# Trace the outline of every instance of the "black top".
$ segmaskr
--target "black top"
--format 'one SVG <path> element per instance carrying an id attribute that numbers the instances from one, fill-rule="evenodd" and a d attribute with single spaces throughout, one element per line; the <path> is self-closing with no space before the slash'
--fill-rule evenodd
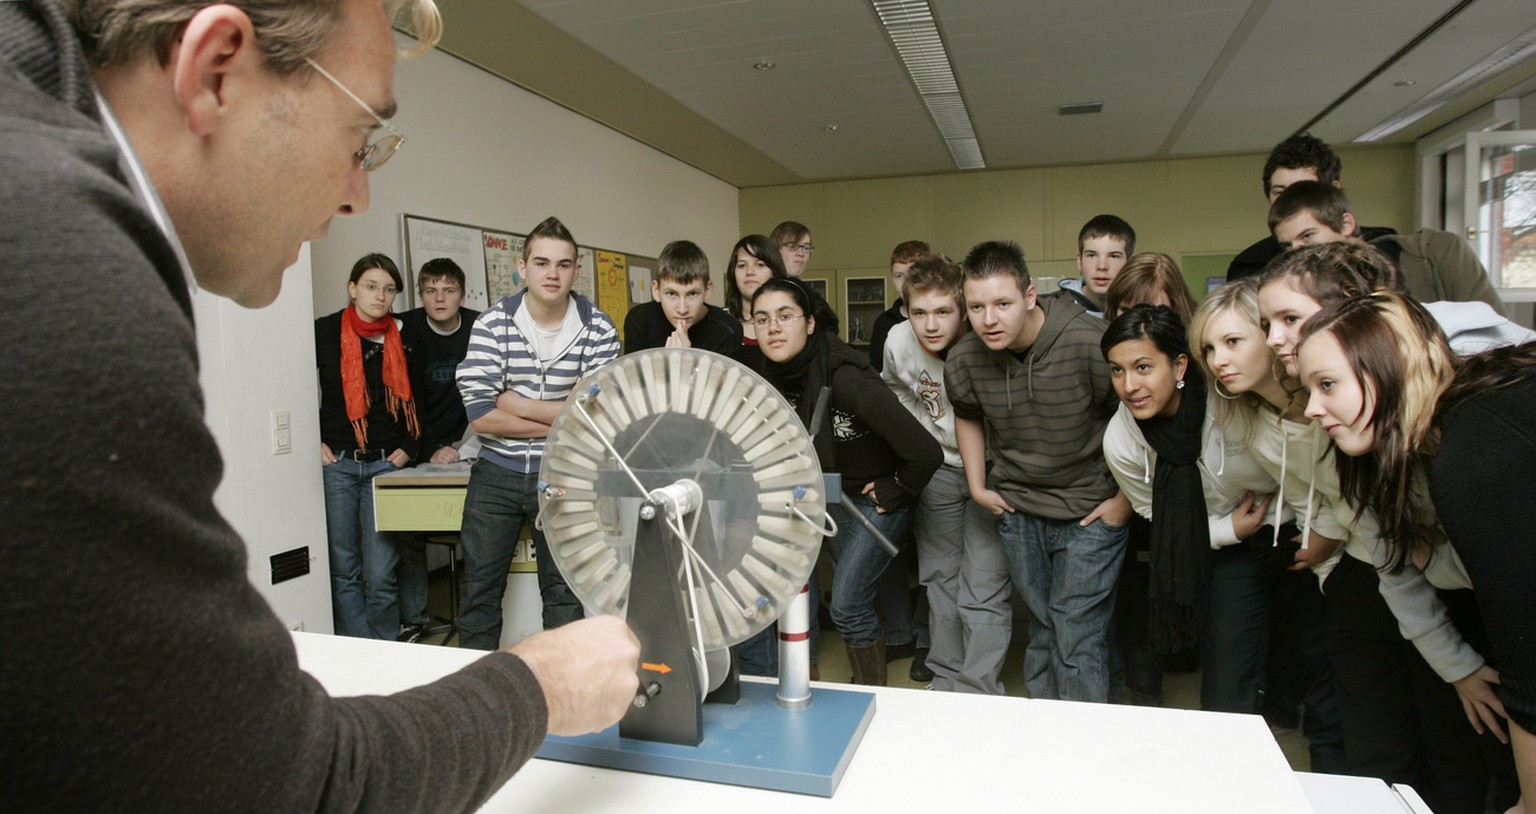
<path id="1" fill-rule="evenodd" d="M 1256 242 L 1237 255 L 1229 265 L 1226 276 L 1226 282 L 1233 282 L 1246 277 L 1258 275 L 1270 261 L 1281 254 L 1283 249 L 1274 237 L 1270 235 Z M 1385 227 L 1359 227 L 1356 235 L 1369 242 L 1385 235 L 1396 234 L 1393 229 Z"/>
<path id="2" fill-rule="evenodd" d="M 897 325 L 907 321 L 908 317 L 901 313 L 905 303 L 899 297 L 891 307 L 876 318 L 872 330 L 868 349 L 871 364 L 877 372 L 883 372 L 883 350 L 890 330 Z"/>
<path id="3" fill-rule="evenodd" d="M 320 440 L 334 451 L 357 449 L 359 445 L 351 423 L 347 418 L 341 371 L 341 334 L 344 309 L 315 321 L 316 354 L 320 380 Z M 382 372 L 384 344 L 362 337 L 357 337 L 362 349 L 363 368 L 369 397 L 369 407 L 367 415 L 367 449 L 384 449 L 391 453 L 396 449 L 403 449 L 413 461 L 419 457 L 420 441 L 409 432 L 403 411 L 391 416 Z M 412 364 L 413 348 L 405 346 L 408 364 Z"/>
<path id="4" fill-rule="evenodd" d="M 816 321 L 818 328 L 827 330 L 834 335 L 838 335 L 840 327 L 839 318 L 826 299 L 820 295 L 816 289 L 806 286 L 806 291 L 812 304 L 812 314 Z"/>
<path id="5" fill-rule="evenodd" d="M 1531 612 L 1531 592 L 1536 583 L 1536 550 L 1531 533 L 1531 507 L 1536 504 L 1536 375 L 1505 388 L 1471 397 L 1449 410 L 1443 418 L 1441 446 L 1431 468 L 1431 492 L 1439 520 L 1468 573 L 1489 634 L 1492 664 L 1500 673 L 1499 695 L 1512 719 L 1527 731 L 1536 732 L 1536 615 Z"/>
<path id="6" fill-rule="evenodd" d="M 667 339 L 676 329 L 668 320 L 661 304 L 654 301 L 637 305 L 631 309 L 625 318 L 623 352 L 627 354 L 642 350 L 664 347 Z M 707 314 L 688 329 L 689 342 L 693 347 L 724 355 L 734 354 L 742 345 L 742 323 L 723 308 L 707 304 Z"/>
<path id="7" fill-rule="evenodd" d="M 817 332 L 802 354 L 784 364 L 765 362 L 764 374 L 795 407 L 804 422 L 814 410 L 814 403 L 823 385 L 831 388 L 830 410 L 816 436 L 822 470 L 842 474 L 844 490 L 851 495 L 861 493 L 865 487 L 873 483 L 875 500 L 883 508 L 895 510 L 914 500 L 944 460 L 941 445 L 901 403 L 877 373 L 867 365 L 863 355 L 835 337 Z"/>
<path id="8" fill-rule="evenodd" d="M 455 378 L 457 366 L 465 357 L 474 322 L 480 312 L 460 307 L 460 325 L 454 333 L 445 336 L 433 329 L 424 308 L 416 308 L 399 315 L 403 325 L 401 332 L 404 343 L 411 351 L 412 388 L 422 432 L 420 458 L 425 461 L 440 448 L 453 445 L 466 435 L 468 420 Z"/>

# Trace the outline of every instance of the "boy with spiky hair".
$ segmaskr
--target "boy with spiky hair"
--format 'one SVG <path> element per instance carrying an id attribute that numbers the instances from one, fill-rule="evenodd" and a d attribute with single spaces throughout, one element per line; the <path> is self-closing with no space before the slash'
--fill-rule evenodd
<path id="1" fill-rule="evenodd" d="M 466 358 L 456 373 L 468 420 L 482 442 L 481 456 L 472 469 L 465 501 L 460 543 L 465 565 L 464 591 L 458 622 L 462 647 L 493 650 L 499 646 L 503 618 L 501 603 L 515 546 L 525 524 L 533 529 L 545 629 L 554 628 L 582 617 L 582 607 L 544 551 L 543 533 L 538 530 L 536 488 L 546 435 L 578 381 L 619 355 L 619 343 L 613 321 L 588 298 L 570 289 L 579 270 L 576 241 L 560 220 L 550 216 L 528 234 L 518 267 L 527 287 L 484 311 L 475 322 Z"/>
<path id="2" fill-rule="evenodd" d="M 939 441 L 944 451 L 944 463 L 920 494 L 915 533 L 919 580 L 926 590 L 931 644 L 924 663 L 934 690 L 1004 694 L 1001 672 L 1012 634 L 1011 584 L 996 521 L 971 498 L 955 433 L 955 415 L 945 386 L 944 367 L 949 351 L 967 332 L 961 268 L 946 256 L 930 255 L 918 258 L 905 273 L 902 294 L 910 319 L 893 327 L 884 346 L 882 377 L 912 414 Z"/>

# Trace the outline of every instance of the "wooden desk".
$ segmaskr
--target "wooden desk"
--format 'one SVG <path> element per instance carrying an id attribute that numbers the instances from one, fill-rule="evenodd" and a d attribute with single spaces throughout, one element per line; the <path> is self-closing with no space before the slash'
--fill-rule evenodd
<path id="1" fill-rule="evenodd" d="M 574 811 L 654 812 L 709 811 L 727 812 L 930 811 L 992 807 L 1041 812 L 1212 814 L 1417 814 L 1411 789 L 1398 793 L 1378 780 L 1293 774 L 1261 717 L 1189 711 L 1048 701 L 870 687 L 877 696 L 876 714 L 835 796 L 825 799 L 540 760 L 531 761 L 485 805 L 483 811 L 562 814 Z M 395 692 L 433 680 L 479 657 L 475 652 L 295 632 L 299 663 L 335 695 Z"/>

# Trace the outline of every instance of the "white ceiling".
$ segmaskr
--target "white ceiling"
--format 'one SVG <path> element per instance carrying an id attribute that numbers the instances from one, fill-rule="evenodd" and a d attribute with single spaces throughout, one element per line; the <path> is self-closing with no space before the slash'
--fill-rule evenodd
<path id="1" fill-rule="evenodd" d="M 449 28 L 444 48 L 741 186 L 953 171 L 950 154 L 866 0 L 522 0 L 511 18 L 503 0 L 441 0 Z M 988 167 L 995 168 L 1264 151 L 1311 120 L 1454 6 L 1454 0 L 933 0 L 934 9 Z M 1334 144 L 1349 142 L 1501 49 L 1536 35 L 1536 0 L 1474 0 L 1448 23 L 1315 125 L 1311 131 Z M 1525 58 L 1492 72 L 1438 115 L 1393 137 L 1404 142 L 1494 96 L 1530 91 L 1536 58 Z M 1101 101 L 1103 113 L 1062 117 L 1058 105 Z M 534 46 L 533 39 L 547 40 L 538 60 L 559 59 L 556 67 L 507 53 Z M 753 69 L 761 61 L 775 63 L 771 72 Z"/>

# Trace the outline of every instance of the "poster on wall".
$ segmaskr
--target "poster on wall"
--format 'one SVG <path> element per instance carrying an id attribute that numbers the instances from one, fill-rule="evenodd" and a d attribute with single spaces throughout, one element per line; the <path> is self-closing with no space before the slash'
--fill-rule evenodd
<path id="1" fill-rule="evenodd" d="M 466 279 L 465 306 L 482 311 L 488 304 L 486 265 L 485 231 L 473 226 L 403 214 L 403 239 L 405 250 L 405 296 L 400 298 L 409 307 L 417 307 L 416 282 L 421 266 L 431 260 L 442 257 L 452 259 L 464 272 Z"/>
<path id="2" fill-rule="evenodd" d="M 578 273 L 573 283 L 572 290 L 592 300 L 597 303 L 596 270 L 594 266 L 594 250 L 587 247 L 579 247 L 577 255 L 578 265 Z"/>
<path id="3" fill-rule="evenodd" d="M 630 290 L 629 301 L 634 304 L 652 302 L 651 283 L 653 277 L 651 268 L 638 265 L 635 258 L 630 258 L 629 278 Z"/>
<path id="4" fill-rule="evenodd" d="M 626 255 L 616 252 L 596 251 L 597 303 L 599 308 L 614 318 L 616 323 L 622 325 L 623 315 L 627 314 L 629 307 L 629 292 L 628 265 Z"/>
<path id="5" fill-rule="evenodd" d="M 490 304 L 523 289 L 524 282 L 517 265 L 522 256 L 524 238 L 514 234 L 485 231 L 484 236 L 487 291 Z"/>

